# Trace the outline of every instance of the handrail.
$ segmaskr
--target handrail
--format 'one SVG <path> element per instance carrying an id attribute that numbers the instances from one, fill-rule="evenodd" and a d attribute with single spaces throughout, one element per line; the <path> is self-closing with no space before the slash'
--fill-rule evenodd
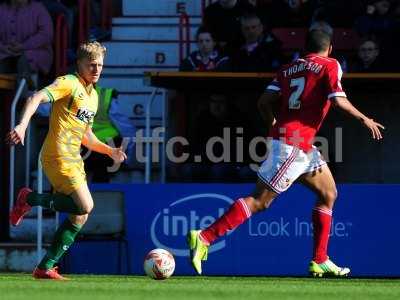
<path id="1" fill-rule="evenodd" d="M 145 72 L 144 75 L 147 81 L 147 82 L 151 82 L 151 78 L 155 77 L 164 78 L 229 78 L 260 78 L 271 79 L 275 77 L 277 73 L 273 73 L 237 72 L 180 72 L 170 71 L 172 72 L 160 71 L 153 71 L 149 72 Z M 400 72 L 394 73 L 389 72 L 375 73 L 353 73 L 344 73 L 343 76 L 344 79 L 389 79 L 400 80 Z"/>
<path id="2" fill-rule="evenodd" d="M 0 74 L 0 89 L 10 90 L 14 90 L 16 86 L 16 75 L 4 74 Z"/>
<path id="3" fill-rule="evenodd" d="M 149 185 L 151 178 L 151 168 L 152 158 L 150 152 L 150 146 L 151 148 L 150 139 L 150 128 L 151 108 L 152 104 L 157 94 L 158 90 L 157 88 L 154 88 L 146 104 L 146 109 L 145 114 L 146 112 L 145 127 L 145 160 L 146 158 L 145 165 L 145 183 Z"/>
<path id="4" fill-rule="evenodd" d="M 202 16 L 204 16 L 204 12 L 207 6 L 208 6 L 213 2 L 210 0 L 202 0 L 201 3 L 201 10 Z"/>
<path id="5" fill-rule="evenodd" d="M 243 91 L 251 89 L 261 91 L 265 88 L 266 84 L 277 75 L 273 73 L 240 73 L 218 72 L 145 72 L 144 76 L 148 86 L 186 91 L 203 90 L 209 90 L 208 91 L 225 89 L 237 91 Z M 398 73 L 345 73 L 343 76 L 343 82 L 347 84 L 362 84 L 367 82 L 383 84 L 391 84 L 395 88 L 400 87 L 396 82 L 400 82 L 400 72 Z"/>
<path id="6" fill-rule="evenodd" d="M 61 14 L 57 16 L 56 22 L 55 43 L 55 76 L 57 77 L 67 72 L 68 63 L 67 62 L 68 35 L 68 28 L 64 14 Z"/>
<path id="7" fill-rule="evenodd" d="M 9 156 L 10 160 L 9 165 L 9 207 L 10 213 L 13 206 L 14 199 L 15 177 L 15 147 L 13 146 L 11 147 L 10 148 L 10 152 Z M 16 121 L 16 108 L 19 101 L 22 95 L 24 89 L 26 85 L 26 80 L 24 77 L 20 82 L 12 103 L 11 107 L 10 130 L 11 130 L 15 127 Z M 29 139 L 29 132 L 28 130 L 28 136 L 25 138 Z M 29 151 L 28 147 L 26 147 L 26 151 Z"/>
<path id="8" fill-rule="evenodd" d="M 182 13 L 179 17 L 179 61 L 181 61 L 184 59 L 184 55 L 189 57 L 190 51 L 190 21 L 189 17 L 186 13 Z M 183 50 L 185 49 L 186 51 Z"/>
<path id="9" fill-rule="evenodd" d="M 165 183 L 166 181 L 166 149 L 167 133 L 167 129 L 168 103 L 167 94 L 165 89 L 163 89 L 162 92 L 162 127 L 164 130 L 163 135 L 163 139 L 161 151 L 161 183 Z"/>
<path id="10" fill-rule="evenodd" d="M 88 38 L 90 23 L 90 2 L 87 0 L 79 0 L 78 5 L 79 5 L 79 9 L 78 28 L 79 28 L 78 33 L 78 40 L 79 44 L 80 44 L 87 40 Z"/>
<path id="11" fill-rule="evenodd" d="M 153 162 L 153 158 L 150 149 L 151 151 L 152 142 L 158 142 L 152 140 L 150 135 L 151 127 L 151 108 L 154 101 L 156 97 L 159 92 L 159 88 L 154 88 L 146 104 L 145 117 L 145 160 L 145 184 L 149 184 L 151 181 L 151 167 Z M 161 125 L 163 129 L 162 135 L 161 162 L 160 161 L 161 169 L 161 182 L 165 184 L 166 172 L 166 140 L 167 112 L 166 114 L 167 106 L 167 102 L 165 90 L 162 90 L 162 111 L 163 109 L 162 117 L 162 121 Z"/>
<path id="12" fill-rule="evenodd" d="M 42 227 L 43 223 L 43 210 L 41 206 L 40 205 L 37 209 L 37 260 L 38 264 L 42 258 L 43 238 L 43 231 Z M 43 191 L 43 173 L 42 166 L 40 158 L 41 158 L 41 152 L 39 155 L 37 167 L 37 191 L 40 195 Z"/>
<path id="13" fill-rule="evenodd" d="M 112 0 L 102 0 L 101 5 L 101 26 L 103 30 L 110 30 L 112 26 L 112 22 L 113 10 Z"/>

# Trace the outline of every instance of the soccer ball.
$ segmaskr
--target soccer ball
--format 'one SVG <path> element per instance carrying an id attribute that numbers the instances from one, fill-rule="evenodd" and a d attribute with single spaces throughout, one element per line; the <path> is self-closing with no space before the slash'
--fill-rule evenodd
<path id="1" fill-rule="evenodd" d="M 173 255 L 165 249 L 152 249 L 146 256 L 144 262 L 144 270 L 147 275 L 152 278 L 157 280 L 161 280 L 169 278 L 173 274 L 175 267 L 175 261 Z"/>

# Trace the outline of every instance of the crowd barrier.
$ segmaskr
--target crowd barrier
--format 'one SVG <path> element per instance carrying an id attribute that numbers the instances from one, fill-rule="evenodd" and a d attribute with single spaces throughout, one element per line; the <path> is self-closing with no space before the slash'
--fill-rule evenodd
<path id="1" fill-rule="evenodd" d="M 203 228 L 214 221 L 236 198 L 249 194 L 254 186 L 250 184 L 190 184 L 140 185 L 93 185 L 91 190 L 119 190 L 125 193 L 126 230 L 130 247 L 131 269 L 134 274 L 143 274 L 143 260 L 147 252 L 154 248 L 166 248 L 174 254 L 176 262 L 176 275 L 195 275 L 189 262 L 185 236 L 188 230 L 195 228 Z M 312 235 L 311 212 L 316 196 L 301 185 L 294 185 L 291 189 L 277 198 L 268 210 L 255 216 L 234 231 L 219 240 L 210 248 L 209 259 L 203 266 L 204 275 L 306 276 L 312 253 Z M 400 277 L 400 261 L 397 256 L 400 251 L 400 238 L 398 231 L 400 220 L 397 215 L 400 207 L 397 197 L 400 193 L 400 185 L 355 185 L 347 184 L 338 186 L 338 199 L 334 211 L 329 250 L 332 259 L 340 265 L 350 266 L 353 276 Z M 116 257 L 116 247 L 106 242 L 102 244 L 79 243 L 71 249 L 68 271 L 79 273 L 116 273 L 118 268 Z"/>

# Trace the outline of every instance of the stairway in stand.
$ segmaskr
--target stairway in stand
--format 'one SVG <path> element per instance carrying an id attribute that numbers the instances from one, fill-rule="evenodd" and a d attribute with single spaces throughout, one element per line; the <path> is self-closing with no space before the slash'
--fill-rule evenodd
<path id="1" fill-rule="evenodd" d="M 123 16 L 112 20 L 112 40 L 103 44 L 107 47 L 107 55 L 105 61 L 102 77 L 99 84 L 105 87 L 114 87 L 119 93 L 119 100 L 122 113 L 127 114 L 138 127 L 144 125 L 144 115 L 145 103 L 150 95 L 152 88 L 143 84 L 143 75 L 145 71 L 177 71 L 180 63 L 179 50 L 179 29 L 180 15 L 183 11 L 189 16 L 190 28 L 191 50 L 195 48 L 195 33 L 201 22 L 201 0 L 149 0 L 143 1 L 123 0 Z M 161 95 L 157 95 L 152 107 L 152 116 L 154 120 L 161 119 L 162 112 L 160 102 Z"/>

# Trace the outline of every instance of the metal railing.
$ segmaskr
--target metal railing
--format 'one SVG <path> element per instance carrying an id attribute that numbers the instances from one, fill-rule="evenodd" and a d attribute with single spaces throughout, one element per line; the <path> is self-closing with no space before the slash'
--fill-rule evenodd
<path id="1" fill-rule="evenodd" d="M 79 44 L 80 44 L 88 39 L 89 30 L 90 24 L 90 2 L 87 0 L 79 0 L 78 4 L 79 8 L 78 27 L 78 40 Z"/>
<path id="2" fill-rule="evenodd" d="M 145 166 L 145 182 L 146 184 L 150 183 L 151 179 L 151 169 L 153 161 L 151 151 L 150 153 L 151 147 L 153 142 L 158 144 L 158 141 L 152 141 L 150 132 L 151 130 L 151 107 L 157 95 L 160 91 L 160 88 L 155 88 L 151 94 L 146 104 L 146 113 L 145 136 L 145 155 L 146 159 Z M 166 94 L 164 90 L 161 91 L 162 101 L 161 106 L 162 112 L 161 121 L 161 125 L 164 130 L 161 139 L 161 157 L 160 161 L 161 171 L 161 182 L 165 184 L 166 170 L 166 155 L 165 151 L 166 145 L 166 131 L 167 121 L 166 102 L 167 104 Z"/>
<path id="3" fill-rule="evenodd" d="M 210 5 L 213 1 L 211 0 L 202 0 L 201 3 L 201 8 L 202 16 L 204 16 L 204 12 L 206 7 Z"/>
<path id="4" fill-rule="evenodd" d="M 59 76 L 65 74 L 67 71 L 68 64 L 67 61 L 68 35 L 68 28 L 65 17 L 63 14 L 57 16 L 56 22 L 55 37 L 55 76 Z"/>
<path id="5" fill-rule="evenodd" d="M 39 263 L 42 257 L 43 241 L 43 232 L 42 228 L 43 220 L 43 210 L 41 206 L 38 206 L 37 209 L 37 258 L 37 262 Z M 43 191 L 43 172 L 40 158 L 42 154 L 39 154 L 39 156 L 37 166 L 37 191 L 40 195 Z"/>
<path id="6" fill-rule="evenodd" d="M 102 0 L 101 5 L 101 26 L 103 30 L 110 30 L 112 26 L 112 22 L 113 10 L 112 0 Z"/>
<path id="7" fill-rule="evenodd" d="M 190 20 L 189 16 L 185 13 L 181 13 L 179 17 L 179 62 L 181 61 L 190 54 L 191 43 L 190 38 Z"/>
<path id="8" fill-rule="evenodd" d="M 11 211 L 14 201 L 15 179 L 15 146 L 10 147 L 9 160 L 10 158 L 9 167 L 9 210 Z M 11 108 L 10 131 L 14 129 L 16 125 L 16 108 L 19 101 L 26 86 L 26 80 L 24 77 L 20 82 L 12 102 Z M 30 125 L 28 125 L 25 138 L 26 143 L 25 146 L 25 156 L 26 160 L 25 169 L 25 185 L 29 187 L 29 180 L 30 150 Z"/>
<path id="9" fill-rule="evenodd" d="M 160 91 L 160 88 L 154 88 L 146 104 L 146 109 L 145 114 L 146 118 L 145 127 L 145 159 L 146 157 L 145 166 L 145 183 L 148 184 L 151 182 L 151 171 L 153 162 L 153 158 L 150 149 L 151 151 L 152 142 L 157 143 L 159 141 L 152 141 L 150 131 L 151 133 L 151 108 L 155 98 Z M 162 120 L 161 125 L 164 130 L 161 139 L 161 157 L 160 161 L 161 171 L 161 182 L 165 184 L 166 174 L 166 138 L 167 116 L 167 96 L 165 90 L 161 90 L 162 100 L 161 106 L 162 112 Z"/>

